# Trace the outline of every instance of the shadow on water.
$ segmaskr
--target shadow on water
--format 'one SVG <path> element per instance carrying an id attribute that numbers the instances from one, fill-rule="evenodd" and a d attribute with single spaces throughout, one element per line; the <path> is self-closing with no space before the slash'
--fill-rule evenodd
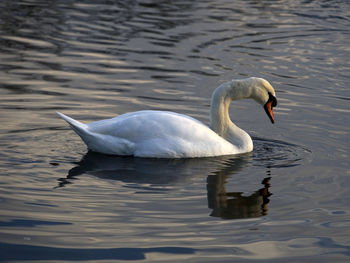
<path id="1" fill-rule="evenodd" d="M 41 246 L 12 244 L 4 243 L 0 243 L 0 251 L 6 251 L 2 257 L 2 260 L 7 261 L 16 261 L 20 260 L 24 261 L 43 260 L 58 260 L 56 259 L 73 261 L 98 260 L 141 260 L 146 259 L 145 253 L 155 253 L 178 254 L 176 255 L 185 254 L 193 254 L 197 251 L 191 248 L 179 247 L 164 247 L 142 248 L 103 248 L 99 249 L 67 248 L 58 248 Z"/>
<path id="2" fill-rule="evenodd" d="M 226 190 L 226 183 L 232 176 L 248 166 L 252 160 L 252 155 L 248 154 L 235 156 L 224 156 L 212 158 L 176 159 L 161 159 L 141 158 L 110 156 L 92 152 L 88 152 L 77 165 L 71 169 L 66 177 L 58 179 L 59 183 L 56 188 L 64 187 L 73 183 L 77 176 L 85 174 L 89 174 L 100 178 L 121 181 L 132 186 L 134 188 L 146 190 L 154 190 L 154 186 L 171 186 L 182 184 L 195 176 L 203 176 L 207 175 L 207 188 L 208 206 L 212 211 L 211 216 L 229 219 L 249 218 L 267 215 L 267 205 L 271 194 L 269 191 L 271 177 L 266 177 L 262 183 L 264 187 L 255 191 L 254 193 L 248 196 L 244 196 L 242 192 L 231 192 Z M 161 188 L 166 192 L 170 188 Z"/>

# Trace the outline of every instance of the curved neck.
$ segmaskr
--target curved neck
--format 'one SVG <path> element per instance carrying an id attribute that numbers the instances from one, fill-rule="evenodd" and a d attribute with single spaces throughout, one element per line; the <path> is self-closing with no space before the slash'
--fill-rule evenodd
<path id="1" fill-rule="evenodd" d="M 232 100 L 237 100 L 241 99 L 250 98 L 251 96 L 250 82 L 246 81 L 239 80 L 235 80 L 230 82 L 224 83 L 217 88 L 214 92 L 211 99 L 210 120 L 211 121 L 210 125 L 211 129 L 223 137 L 226 133 L 228 128 L 232 127 L 232 125 L 236 127 L 232 122 L 229 115 L 229 107 Z"/>
<path id="2" fill-rule="evenodd" d="M 241 149 L 245 151 L 252 151 L 253 145 L 250 136 L 244 131 L 235 125 L 231 120 L 229 114 L 229 107 L 232 100 L 236 100 L 248 98 L 252 98 L 252 93 L 251 84 L 249 81 L 239 80 L 233 80 L 235 81 L 228 82 L 221 85 L 215 90 L 212 96 L 211 102 L 210 119 L 210 128 L 223 138 L 227 140 L 234 145 Z"/>

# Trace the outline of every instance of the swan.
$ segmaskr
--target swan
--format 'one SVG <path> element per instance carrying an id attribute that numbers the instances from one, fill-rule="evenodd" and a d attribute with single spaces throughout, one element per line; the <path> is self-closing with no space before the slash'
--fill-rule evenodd
<path id="1" fill-rule="evenodd" d="M 85 143 L 90 150 L 104 154 L 159 158 L 183 158 L 208 157 L 239 154 L 253 151 L 253 143 L 251 138 L 246 132 L 235 125 L 231 120 L 229 114 L 229 108 L 231 101 L 235 100 L 252 98 L 263 107 L 271 122 L 275 121 L 273 109 L 277 104 L 274 89 L 268 81 L 261 78 L 251 77 L 246 79 L 235 79 L 222 84 L 212 93 L 210 113 L 210 127 L 191 117 L 173 112 L 166 111 L 146 110 L 128 113 L 113 118 L 93 122 L 88 124 L 84 124 L 69 117 L 59 112 L 56 113 L 66 121 Z"/>

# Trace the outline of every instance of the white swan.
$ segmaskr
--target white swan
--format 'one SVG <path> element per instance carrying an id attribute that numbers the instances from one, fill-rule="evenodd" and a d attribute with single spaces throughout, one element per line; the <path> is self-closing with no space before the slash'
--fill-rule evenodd
<path id="1" fill-rule="evenodd" d="M 254 77 L 240 80 L 234 80 L 221 84 L 214 92 L 211 99 L 210 119 L 211 121 L 210 128 L 199 121 L 188 116 L 172 112 L 150 110 L 127 113 L 114 118 L 93 122 L 89 124 L 83 124 L 57 111 L 58 115 L 68 122 L 71 127 L 82 139 L 90 150 L 106 154 L 119 155 L 131 155 L 139 157 L 176 158 L 206 157 L 236 154 L 253 151 L 253 142 L 249 135 L 233 123 L 229 116 L 229 106 L 232 100 L 251 98 L 263 106 L 272 123 L 274 123 L 273 107 L 277 105 L 274 89 L 267 80 Z"/>

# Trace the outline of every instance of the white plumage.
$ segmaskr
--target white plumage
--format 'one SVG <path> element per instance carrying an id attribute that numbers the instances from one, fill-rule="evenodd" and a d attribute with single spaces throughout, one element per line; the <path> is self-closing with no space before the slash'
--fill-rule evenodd
<path id="1" fill-rule="evenodd" d="M 106 154 L 119 155 L 131 155 L 139 157 L 174 158 L 207 157 L 242 153 L 252 151 L 253 147 L 252 141 L 249 135 L 231 122 L 228 113 L 228 106 L 232 100 L 246 98 L 253 98 L 262 105 L 266 105 L 270 101 L 268 92 L 275 96 L 274 90 L 266 80 L 255 78 L 251 78 L 243 80 L 234 80 L 220 85 L 213 94 L 211 105 L 211 124 L 210 128 L 192 117 L 168 111 L 141 111 L 124 114 L 114 118 L 93 122 L 89 124 L 83 124 L 59 112 L 56 113 L 71 125 L 72 129 L 82 138 L 90 150 Z"/>

